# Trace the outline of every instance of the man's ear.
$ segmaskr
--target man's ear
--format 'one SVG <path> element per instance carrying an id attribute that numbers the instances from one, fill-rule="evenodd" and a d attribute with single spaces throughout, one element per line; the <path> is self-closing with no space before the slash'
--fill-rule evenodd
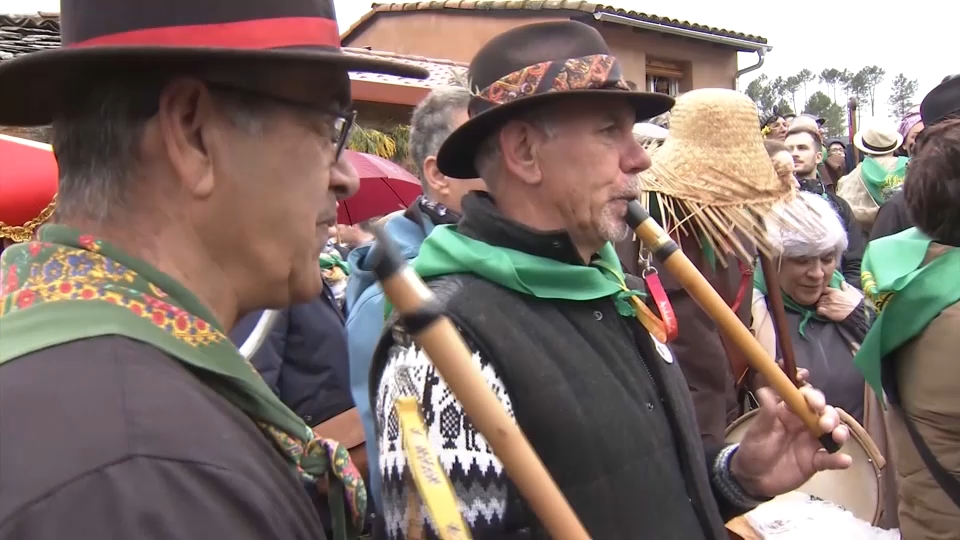
<path id="1" fill-rule="evenodd" d="M 529 124 L 524 122 L 511 122 L 502 128 L 498 135 L 505 166 L 516 176 L 531 185 L 540 183 L 542 179 L 539 156 L 542 144 L 545 140 L 545 135 Z"/>
<path id="2" fill-rule="evenodd" d="M 423 175 L 431 193 L 439 197 L 445 197 L 449 195 L 449 186 L 450 182 L 449 178 L 442 174 L 438 169 L 436 156 L 428 156 L 424 161 L 422 165 Z"/>
<path id="3" fill-rule="evenodd" d="M 155 142 L 160 142 L 173 168 L 186 190 L 197 197 L 205 197 L 210 195 L 214 187 L 213 164 L 214 158 L 207 136 L 210 132 L 207 127 L 215 116 L 212 98 L 202 83 L 197 80 L 184 78 L 175 81 L 168 85 L 161 94 L 156 121 Z"/>

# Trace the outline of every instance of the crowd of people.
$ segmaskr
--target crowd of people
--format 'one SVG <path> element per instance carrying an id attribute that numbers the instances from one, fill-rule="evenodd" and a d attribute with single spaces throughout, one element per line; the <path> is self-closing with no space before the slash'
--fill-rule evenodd
<path id="1" fill-rule="evenodd" d="M 547 529 L 376 281 L 377 243 L 387 238 L 429 287 L 467 344 L 484 381 L 524 434 L 592 539 L 720 539 L 765 528 L 756 510 L 784 500 L 820 475 L 856 467 L 852 452 L 827 453 L 817 435 L 868 447 L 877 485 L 845 490 L 875 500 L 876 511 L 853 516 L 873 531 L 914 540 L 960 538 L 960 404 L 957 400 L 960 243 L 960 77 L 948 77 L 896 126 L 866 125 L 849 141 L 824 138 L 820 120 L 806 115 L 760 118 L 750 98 L 732 90 L 700 88 L 677 97 L 637 91 L 596 29 L 576 21 L 537 23 L 507 31 L 482 46 L 468 67 L 473 88 L 436 88 L 413 110 L 409 145 L 423 194 L 406 209 L 354 226 L 336 224 L 337 203 L 356 193 L 360 180 L 343 155 L 351 124 L 348 70 L 426 77 L 418 68 L 340 52 L 332 1 L 250 0 L 215 9 L 189 1 L 103 26 L 80 13 L 80 0 L 62 1 L 64 48 L 0 63 L 0 125 L 51 125 L 60 178 L 55 215 L 24 243 L 3 237 L 0 276 L 0 540 L 44 540 L 82 533 L 92 538 L 450 539 L 441 508 L 456 508 L 473 538 L 545 538 Z M 816 436 L 769 386 L 768 382 L 624 221 L 633 200 L 640 200 L 768 353 L 781 364 L 818 420 Z M 418 484 L 398 401 L 410 398 L 454 499 Z M 312 24 L 268 40 L 270 20 L 295 13 Z M 159 39 L 156 27 L 179 29 Z M 112 69 L 126 62 L 150 69 Z M 791 520 L 789 504 L 777 523 Z"/>

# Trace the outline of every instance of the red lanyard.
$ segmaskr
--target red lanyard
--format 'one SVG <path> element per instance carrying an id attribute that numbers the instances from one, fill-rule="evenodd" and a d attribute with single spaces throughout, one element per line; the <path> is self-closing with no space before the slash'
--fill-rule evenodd
<path id="1" fill-rule="evenodd" d="M 670 342 L 676 339 L 678 335 L 678 321 L 675 312 L 662 284 L 657 271 L 653 266 L 647 266 L 642 272 L 642 277 L 646 285 L 647 290 L 654 302 L 661 317 L 657 320 L 663 328 L 663 337 L 656 336 L 661 342 L 666 343 Z"/>
<path id="2" fill-rule="evenodd" d="M 738 312 L 744 298 L 747 290 L 752 286 L 754 270 L 752 266 L 748 266 L 738 258 L 737 260 L 741 277 L 736 295 L 734 301 L 730 306 L 733 312 Z"/>

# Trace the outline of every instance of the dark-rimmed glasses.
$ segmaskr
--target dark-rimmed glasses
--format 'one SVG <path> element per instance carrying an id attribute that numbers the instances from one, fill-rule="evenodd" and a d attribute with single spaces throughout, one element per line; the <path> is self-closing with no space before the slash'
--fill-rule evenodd
<path id="1" fill-rule="evenodd" d="M 330 117 L 334 120 L 330 125 L 330 134 L 331 144 L 335 147 L 334 163 L 338 162 L 346 147 L 358 113 L 355 109 L 340 110 L 332 108 L 327 110 L 315 108 L 308 105 L 290 100 L 260 91 L 224 83 L 209 81 L 204 81 L 205 85 L 212 90 L 231 93 L 235 93 L 250 96 L 280 105 L 302 111 L 307 111 L 313 114 L 319 113 Z"/>

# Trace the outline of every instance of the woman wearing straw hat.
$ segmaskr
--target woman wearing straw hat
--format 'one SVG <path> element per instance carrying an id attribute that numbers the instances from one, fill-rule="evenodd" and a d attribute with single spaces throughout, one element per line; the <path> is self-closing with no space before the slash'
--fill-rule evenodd
<path id="1" fill-rule="evenodd" d="M 689 92 L 680 97 L 671 114 L 671 131 L 663 145 L 651 151 L 652 167 L 640 175 L 651 212 L 678 239 L 682 249 L 734 309 L 745 324 L 749 324 L 755 242 L 763 240 L 755 234 L 756 218 L 777 202 L 791 196 L 796 182 L 782 182 L 772 167 L 758 130 L 754 104 L 738 92 L 716 89 L 702 89 Z M 680 331 L 672 346 L 690 387 L 702 436 L 706 442 L 723 442 L 726 426 L 740 414 L 739 391 L 745 390 L 747 365 L 739 350 L 725 341 L 712 321 L 670 275 L 659 273 L 677 314 Z"/>
<path id="2" fill-rule="evenodd" d="M 837 195 L 848 202 L 861 229 L 868 235 L 880 207 L 895 193 L 901 189 L 905 176 L 908 158 L 894 156 L 903 143 L 903 137 L 892 125 L 876 124 L 860 130 L 854 136 L 853 143 L 865 156 L 864 160 L 850 173 L 841 178 L 838 183 Z"/>

